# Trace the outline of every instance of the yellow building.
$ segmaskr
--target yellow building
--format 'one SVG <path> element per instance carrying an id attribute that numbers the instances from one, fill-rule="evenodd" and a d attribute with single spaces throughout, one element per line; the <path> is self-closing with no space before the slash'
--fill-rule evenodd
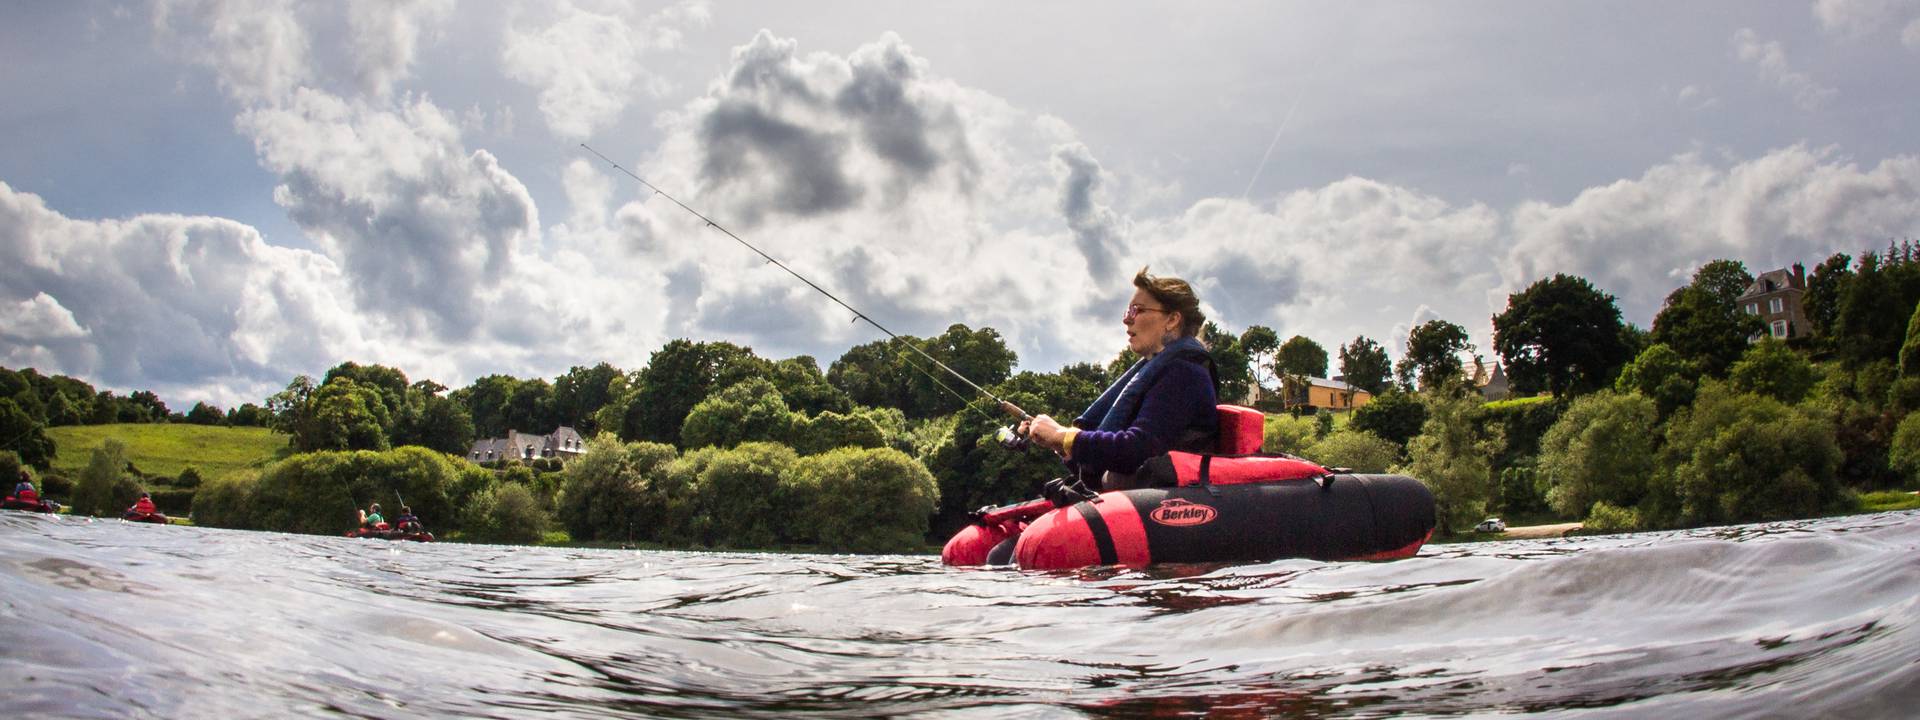
<path id="1" fill-rule="evenodd" d="M 1338 380 L 1313 377 L 1298 378 L 1282 377 L 1282 393 L 1286 407 L 1306 406 L 1318 409 L 1323 408 L 1337 411 L 1354 409 L 1363 406 L 1372 399 L 1372 393 Z M 1299 379 L 1304 379 L 1305 383 L 1299 383 Z"/>

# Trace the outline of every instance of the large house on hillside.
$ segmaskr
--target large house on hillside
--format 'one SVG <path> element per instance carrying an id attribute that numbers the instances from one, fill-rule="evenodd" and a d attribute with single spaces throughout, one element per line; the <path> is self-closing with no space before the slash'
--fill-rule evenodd
<path id="1" fill-rule="evenodd" d="M 1292 408 L 1301 406 L 1334 410 L 1351 410 L 1364 405 L 1372 399 L 1372 394 L 1365 390 L 1348 384 L 1341 379 L 1329 379 L 1305 376 L 1304 383 L 1297 382 L 1295 377 L 1281 376 L 1281 394 L 1285 408 Z"/>
<path id="2" fill-rule="evenodd" d="M 471 447 L 468 457 L 471 462 L 484 463 L 508 459 L 531 460 L 542 458 L 556 458 L 564 462 L 578 456 L 584 452 L 584 442 L 576 429 L 566 426 L 559 426 L 554 432 L 543 435 L 522 433 L 509 429 L 504 438 L 496 438 L 476 440 Z"/>
<path id="3" fill-rule="evenodd" d="M 1760 273 L 1737 301 L 1740 311 L 1759 317 L 1765 326 L 1764 336 L 1784 339 L 1809 336 L 1813 333 L 1805 315 L 1803 300 L 1806 288 L 1804 267 L 1797 263 L 1789 269 L 1780 269 Z"/>

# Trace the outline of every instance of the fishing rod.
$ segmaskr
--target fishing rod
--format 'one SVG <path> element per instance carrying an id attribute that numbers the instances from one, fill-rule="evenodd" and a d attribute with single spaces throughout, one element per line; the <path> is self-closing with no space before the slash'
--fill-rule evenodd
<path id="1" fill-rule="evenodd" d="M 685 204 L 588 145 L 581 142 L 582 148 L 595 155 L 614 168 L 703 221 L 708 226 L 731 238 L 852 313 L 856 322 L 863 320 L 889 337 L 910 349 L 988 399 L 993 400 L 1002 411 L 1023 421 L 1031 420 L 1032 416 L 1014 404 L 997 396 L 964 376 L 911 342 L 907 341 L 814 282 L 722 226 L 702 213 Z M 948 386 L 937 377 L 909 361 L 917 369 L 948 391 L 962 398 L 968 407 L 977 410 L 965 395 Z"/>

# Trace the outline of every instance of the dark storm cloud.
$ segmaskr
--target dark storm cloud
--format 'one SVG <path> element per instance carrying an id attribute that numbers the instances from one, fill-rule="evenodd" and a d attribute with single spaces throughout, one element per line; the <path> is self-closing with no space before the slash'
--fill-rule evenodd
<path id="1" fill-rule="evenodd" d="M 1213 312 L 1209 318 L 1223 329 L 1236 334 L 1251 325 L 1259 324 L 1277 327 L 1267 314 L 1270 309 L 1295 304 L 1300 298 L 1302 278 L 1289 267 L 1274 268 L 1265 266 L 1246 254 L 1234 252 L 1224 252 L 1207 260 L 1205 266 L 1192 268 L 1165 267 L 1163 271 L 1169 274 L 1182 275 L 1192 283 L 1204 306 Z"/>
<path id="2" fill-rule="evenodd" d="M 727 79 L 713 87 L 706 110 L 696 118 L 702 178 L 712 187 L 733 187 L 741 196 L 732 214 L 754 223 L 767 212 L 811 216 L 850 210 L 879 195 L 889 207 L 930 183 L 945 182 L 953 192 L 970 193 L 979 173 L 964 124 L 952 103 L 938 92 L 928 91 L 911 50 L 890 34 L 844 58 L 823 54 L 798 57 L 797 44 L 762 31 L 750 44 L 737 49 Z"/>
<path id="3" fill-rule="evenodd" d="M 862 139 L 874 153 L 890 162 L 904 176 L 900 185 L 905 191 L 944 166 L 954 166 L 961 192 L 970 190 L 978 169 L 967 140 L 966 129 L 951 105 L 917 102 L 910 94 L 911 85 L 920 80 L 916 60 L 898 38 L 888 37 L 878 44 L 864 48 L 850 59 L 853 79 L 839 93 L 835 105 L 858 123 Z M 946 145 L 945 153 L 936 145 Z"/>
<path id="4" fill-rule="evenodd" d="M 737 178 L 771 176 L 772 183 L 758 199 L 757 208 L 809 216 L 849 208 L 859 199 L 861 192 L 846 175 L 842 165 L 848 142 L 844 137 L 812 130 L 771 115 L 756 106 L 726 101 L 703 120 L 702 134 L 707 152 L 702 171 L 706 181 L 721 184 Z M 746 220 L 756 222 L 752 212 Z"/>
<path id="5" fill-rule="evenodd" d="M 1116 251 L 1122 240 L 1118 219 L 1109 207 L 1097 204 L 1094 197 L 1102 182 L 1102 168 L 1085 145 L 1073 144 L 1055 148 L 1053 158 L 1061 169 L 1059 208 L 1074 236 L 1076 244 L 1085 258 L 1090 276 L 1098 283 L 1118 277 L 1116 266 Z"/>

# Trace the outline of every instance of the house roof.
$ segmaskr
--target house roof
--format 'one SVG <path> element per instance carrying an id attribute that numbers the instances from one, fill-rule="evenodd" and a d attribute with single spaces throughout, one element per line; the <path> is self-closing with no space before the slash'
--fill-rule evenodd
<path id="1" fill-rule="evenodd" d="M 1354 386 L 1342 381 L 1315 377 L 1308 377 L 1306 378 L 1310 386 L 1332 389 L 1338 391 L 1369 392 L 1361 388 Z"/>
<path id="2" fill-rule="evenodd" d="M 1764 272 L 1756 276 L 1754 282 L 1742 293 L 1741 298 L 1745 298 L 1763 295 L 1787 289 L 1797 289 L 1804 290 L 1804 276 L 1798 277 L 1788 269 L 1783 268 Z"/>
<path id="3" fill-rule="evenodd" d="M 469 457 L 487 458 L 491 452 L 494 457 L 518 456 L 529 445 L 541 451 L 549 450 L 562 453 L 576 453 L 584 451 L 584 440 L 576 430 L 568 426 L 559 426 L 554 432 L 543 435 L 509 430 L 504 438 L 476 439 L 469 450 Z"/>

